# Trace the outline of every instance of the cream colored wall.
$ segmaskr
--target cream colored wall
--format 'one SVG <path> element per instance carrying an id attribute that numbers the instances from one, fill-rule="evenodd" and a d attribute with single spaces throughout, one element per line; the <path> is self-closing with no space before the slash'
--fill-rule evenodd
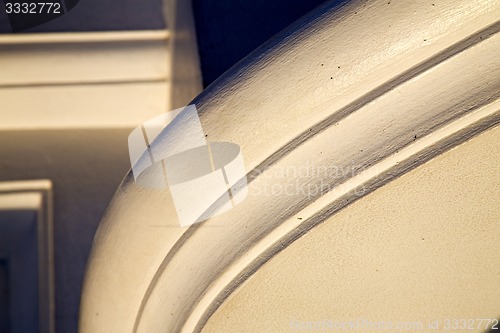
<path id="1" fill-rule="evenodd" d="M 426 323 L 439 318 L 441 332 L 444 318 L 498 318 L 500 314 L 500 242 L 500 209 L 498 205 L 500 194 L 500 127 L 498 126 L 424 164 L 349 206 L 290 245 L 264 265 L 227 299 L 208 321 L 202 333 L 234 332 L 297 332 L 295 319 L 302 322 L 329 319 L 336 321 L 349 321 L 361 318 L 373 321 L 413 321 Z M 350 331 L 367 333 L 367 328 Z"/>

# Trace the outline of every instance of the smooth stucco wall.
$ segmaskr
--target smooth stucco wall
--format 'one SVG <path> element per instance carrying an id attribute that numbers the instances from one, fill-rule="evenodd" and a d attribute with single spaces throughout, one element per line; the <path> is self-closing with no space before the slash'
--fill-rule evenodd
<path id="1" fill-rule="evenodd" d="M 500 242 L 500 210 L 498 203 L 500 196 L 500 127 L 496 127 L 439 156 L 352 204 L 290 245 L 264 265 L 225 301 L 206 324 L 202 333 L 235 332 L 284 332 L 297 331 L 289 322 L 318 321 L 328 319 L 335 321 L 354 321 L 360 318 L 372 321 L 419 321 L 425 323 L 440 318 L 440 332 L 445 318 L 498 318 L 500 314 Z M 366 332 L 371 330 L 362 329 L 349 332 Z"/>

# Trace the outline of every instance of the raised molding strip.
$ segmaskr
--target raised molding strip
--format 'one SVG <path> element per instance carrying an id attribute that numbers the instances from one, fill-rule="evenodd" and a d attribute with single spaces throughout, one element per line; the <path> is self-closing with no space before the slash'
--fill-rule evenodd
<path id="1" fill-rule="evenodd" d="M 164 82 L 136 82 L 124 84 L 117 83 L 113 84 L 69 85 L 60 86 L 24 87 L 5 89 L 0 89 L 0 130 L 59 129 L 67 129 L 76 128 L 81 129 L 130 128 L 144 121 L 147 116 L 151 117 L 166 111 L 168 98 L 168 84 Z"/>
<path id="2" fill-rule="evenodd" d="M 167 79 L 167 51 L 168 31 L 148 31 L 144 32 L 132 31 L 126 32 L 36 34 L 17 34 L 0 36 L 0 67 L 2 74 L 0 78 L 0 89 L 13 87 L 55 85 L 71 85 L 99 83 L 159 81 Z"/>
<path id="3" fill-rule="evenodd" d="M 337 212 L 380 187 L 451 148 L 500 123 L 500 99 L 493 103 L 471 113 L 468 117 L 464 117 L 448 124 L 439 130 L 404 148 L 396 154 L 387 156 L 384 160 L 357 174 L 326 194 L 294 214 L 284 221 L 266 236 L 258 241 L 230 266 L 223 271 L 201 298 L 187 320 L 181 332 L 200 332 L 210 317 L 231 293 L 271 258 L 317 225 L 321 223 Z"/>
<path id="4" fill-rule="evenodd" d="M 136 186 L 130 173 L 124 180 L 98 230 L 84 286 L 80 327 L 81 333 L 120 332 L 200 332 L 210 316 L 238 286 L 276 253 L 339 210 L 439 154 L 500 123 L 500 60 L 497 55 L 500 45 L 499 22 L 500 5 L 495 1 L 475 2 L 455 0 L 435 5 L 424 1 L 399 3 L 376 0 L 371 2 L 355 1 L 339 9 L 326 5 L 251 55 L 203 92 L 195 100 L 205 132 L 210 140 L 233 142 L 240 145 L 249 174 L 249 196 L 236 209 L 186 229 L 176 228 L 176 213 L 167 193 L 147 191 Z M 335 167 L 348 172 L 339 177 L 330 178 L 319 175 L 278 177 L 272 176 L 290 168 L 310 167 L 311 163 L 320 168 Z M 325 189 L 310 195 L 251 195 L 263 188 L 310 185 Z M 125 276 L 127 286 L 116 284 L 117 278 Z"/>

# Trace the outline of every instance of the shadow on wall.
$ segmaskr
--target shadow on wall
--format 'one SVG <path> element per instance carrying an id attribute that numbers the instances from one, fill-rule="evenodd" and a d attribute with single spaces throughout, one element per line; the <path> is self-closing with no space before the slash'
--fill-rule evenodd
<path id="1" fill-rule="evenodd" d="M 193 6 L 204 87 L 210 84 L 227 70 L 267 40 L 321 4 L 325 3 L 325 0 L 256 0 L 251 1 L 241 0 L 210 1 L 202 0 L 193 0 Z M 333 1 L 333 5 L 345 2 L 346 1 Z"/>
<path id="2" fill-rule="evenodd" d="M 49 17 L 40 20 L 39 15 L 33 16 L 19 15 L 17 24 L 12 25 L 7 14 L 5 3 L 24 3 L 30 1 L 16 1 L 4 0 L 0 2 L 0 34 L 5 33 L 10 33 L 14 31 L 23 33 L 46 32 L 77 32 L 100 31 L 145 30 L 165 29 L 165 23 L 162 10 L 163 6 L 162 0 L 143 0 L 139 1 L 129 0 L 65 0 L 62 10 L 64 14 L 49 20 Z M 31 24 L 25 21 L 32 21 L 35 17 L 39 24 Z M 72 9 L 68 8 L 69 3 L 72 3 Z M 60 0 L 54 0 L 51 2 L 60 2 Z M 43 10 L 40 6 L 38 10 Z M 66 8 L 67 12 L 63 9 Z"/>

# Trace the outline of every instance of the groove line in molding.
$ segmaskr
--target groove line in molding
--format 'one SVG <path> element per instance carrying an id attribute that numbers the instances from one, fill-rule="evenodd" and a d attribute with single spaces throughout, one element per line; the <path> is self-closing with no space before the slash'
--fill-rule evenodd
<path id="1" fill-rule="evenodd" d="M 500 29 L 500 22 L 497 22 L 485 28 L 478 31 L 446 49 L 442 50 L 431 57 L 399 74 L 392 79 L 380 85 L 331 115 L 311 128 L 305 130 L 255 167 L 247 175 L 249 184 L 257 178 L 256 170 L 262 171 L 275 164 L 289 154 L 289 153 L 332 126 L 336 123 L 354 113 L 368 104 L 412 79 L 461 53 L 466 50 L 487 40 L 496 34 Z M 180 237 L 165 257 L 149 285 L 139 308 L 136 318 L 133 332 L 137 332 L 141 317 L 145 307 L 156 285 L 172 259 L 189 239 L 195 235 L 198 230 L 205 226 L 202 224 L 195 224 L 188 228 Z M 458 115 L 448 121 L 457 121 L 462 115 Z M 373 164 L 380 163 L 384 156 L 377 160 L 372 160 Z M 300 210 L 305 209 L 305 205 L 301 207 L 293 207 Z M 293 211 L 289 214 L 295 215 L 298 211 Z M 487 128 L 493 126 L 490 122 Z M 191 322 L 189 328 L 194 328 Z M 486 105 L 492 101 L 485 101 Z M 413 163 L 412 168 L 418 165 Z M 484 104 L 477 106 L 484 107 Z M 497 118 L 494 122 L 498 122 Z"/>
<path id="2" fill-rule="evenodd" d="M 396 154 L 390 156 L 350 179 L 341 186 L 327 193 L 286 220 L 270 233 L 256 243 L 240 257 L 217 278 L 211 288 L 206 291 L 203 298 L 199 300 L 181 332 L 200 332 L 211 316 L 229 296 L 264 264 L 295 241 L 342 209 L 435 157 L 485 131 L 500 124 L 500 99 L 482 107 L 458 119 L 438 130 L 420 139 L 401 150 Z M 369 189 L 361 195 L 356 195 L 356 190 L 364 187 Z M 297 219 L 296 216 L 302 216 L 302 220 Z"/>
<path id="3" fill-rule="evenodd" d="M 247 174 L 248 181 L 251 182 L 256 176 L 256 170 L 261 171 L 276 163 L 290 152 L 311 138 L 343 119 L 357 110 L 411 79 L 429 70 L 437 65 L 479 43 L 489 38 L 500 31 L 500 20 L 494 24 L 478 32 L 442 51 L 430 58 L 398 75 L 391 80 L 377 87 L 344 107 L 314 126 L 305 130 L 295 138 L 279 149 Z"/>

